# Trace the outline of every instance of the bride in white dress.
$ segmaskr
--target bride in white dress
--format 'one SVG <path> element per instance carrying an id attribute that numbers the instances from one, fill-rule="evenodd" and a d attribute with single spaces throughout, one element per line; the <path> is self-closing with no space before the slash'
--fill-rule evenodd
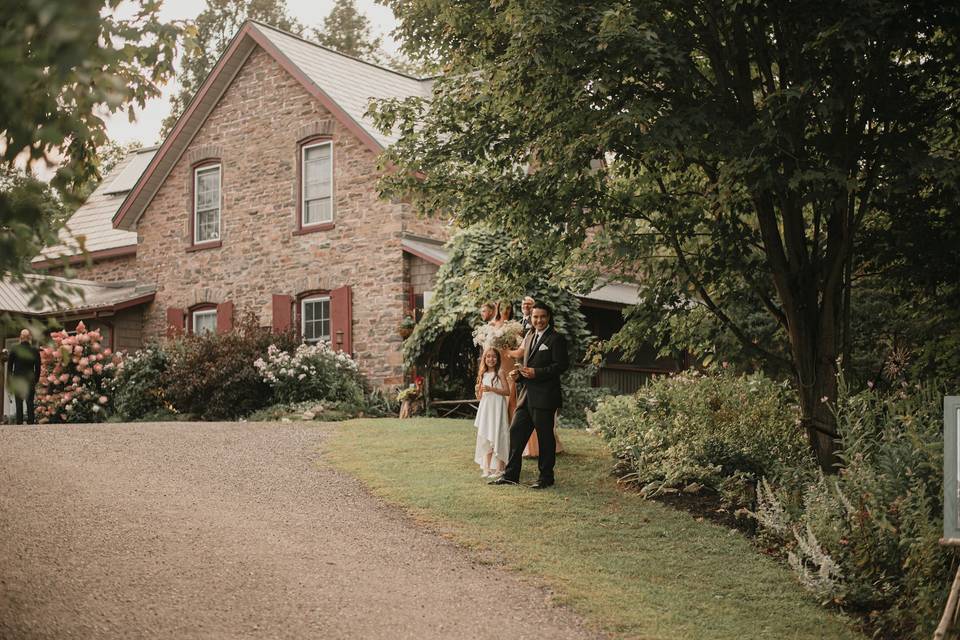
<path id="1" fill-rule="evenodd" d="M 477 380 L 476 393 L 480 401 L 475 422 L 477 433 L 475 461 L 481 468 L 481 476 L 487 478 L 496 477 L 502 474 L 509 456 L 508 397 L 510 393 L 509 381 L 501 377 L 500 366 L 501 357 L 498 349 L 487 348 L 481 357 Z"/>

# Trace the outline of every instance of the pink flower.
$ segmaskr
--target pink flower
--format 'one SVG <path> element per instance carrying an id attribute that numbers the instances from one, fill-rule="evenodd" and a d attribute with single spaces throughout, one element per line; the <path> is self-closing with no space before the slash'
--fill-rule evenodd
<path id="1" fill-rule="evenodd" d="M 51 375 L 48 376 L 47 380 L 52 383 L 56 383 L 57 381 L 57 377 L 51 374 Z"/>
<path id="2" fill-rule="evenodd" d="M 96 363 L 93 368 L 96 373 L 99 374 L 103 372 L 103 365 L 99 363 Z"/>
<path id="3" fill-rule="evenodd" d="M 112 352 L 113 351 L 109 348 L 105 348 L 103 352 L 104 356 L 110 356 Z"/>
<path id="4" fill-rule="evenodd" d="M 65 373 L 64 373 L 60 375 L 59 380 L 60 382 L 65 383 L 70 379 L 69 375 Z M 55 381 L 57 380 L 53 380 L 51 381 Z"/>
<path id="5" fill-rule="evenodd" d="M 77 324 L 76 331 L 79 334 L 87 332 L 86 331 L 86 327 L 82 320 Z"/>
<path id="6" fill-rule="evenodd" d="M 73 376 L 72 380 L 74 384 L 79 384 L 80 380 L 80 377 L 75 375 L 76 376 Z"/>
<path id="7" fill-rule="evenodd" d="M 107 404 L 108 400 L 109 399 L 105 396 L 101 396 L 98 398 L 98 402 L 103 405 Z"/>
<path id="8" fill-rule="evenodd" d="M 81 344 L 85 344 L 89 342 L 90 340 L 90 335 L 88 334 L 79 334 L 78 337 L 77 341 Z"/>
<path id="9" fill-rule="evenodd" d="M 95 353 L 99 352 L 101 350 L 101 346 L 98 342 L 94 342 L 96 343 L 91 344 L 90 349 Z"/>
<path id="10" fill-rule="evenodd" d="M 82 368 L 86 368 L 89 364 L 89 358 L 85 357 L 82 357 L 78 362 L 79 367 Z"/>
<path id="11" fill-rule="evenodd" d="M 89 377 L 93 375 L 93 371 L 92 368 L 88 367 L 83 369 L 82 373 L 84 377 Z"/>
<path id="12" fill-rule="evenodd" d="M 72 398 L 72 394 L 68 393 L 67 393 L 63 395 L 63 401 L 65 402 L 69 402 Z"/>
<path id="13" fill-rule="evenodd" d="M 74 347 L 73 352 L 74 354 L 81 355 L 83 352 L 83 347 L 78 345 Z"/>

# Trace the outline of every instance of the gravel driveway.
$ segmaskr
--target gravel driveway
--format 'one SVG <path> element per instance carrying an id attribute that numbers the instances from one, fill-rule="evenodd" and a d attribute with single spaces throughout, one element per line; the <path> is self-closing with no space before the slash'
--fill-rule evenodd
<path id="1" fill-rule="evenodd" d="M 335 426 L 291 423 L 164 423 L 160 424 L 0 427 L 0 638 L 484 638 L 580 638 L 597 636 L 570 612 L 547 604 L 544 592 L 495 567 L 475 563 L 469 554 L 419 528 L 323 462 L 323 445 Z"/>

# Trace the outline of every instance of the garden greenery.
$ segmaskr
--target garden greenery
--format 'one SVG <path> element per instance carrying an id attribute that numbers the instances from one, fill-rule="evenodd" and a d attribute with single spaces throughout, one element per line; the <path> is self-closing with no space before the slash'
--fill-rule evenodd
<path id="1" fill-rule="evenodd" d="M 804 443 L 789 389 L 759 374 L 739 375 L 722 371 L 711 374 L 686 373 L 654 380 L 634 395 L 604 399 L 590 418 L 591 429 L 607 441 L 617 459 L 617 472 L 648 496 L 691 486 L 719 492 L 745 517 L 753 518 L 762 547 L 782 553 L 802 584 L 823 603 L 863 615 L 865 629 L 883 638 L 929 638 L 942 610 L 955 562 L 951 553 L 939 545 L 943 504 L 941 400 L 946 388 L 901 383 L 892 391 L 869 390 L 852 395 L 841 379 L 839 401 L 833 408 L 843 438 L 842 469 L 833 477 L 821 473 Z"/>
<path id="2" fill-rule="evenodd" d="M 87 331 L 84 323 L 80 321 L 73 336 L 64 331 L 52 333 L 53 345 L 41 349 L 41 377 L 38 390 L 36 412 L 38 421 L 42 423 L 95 422 L 103 421 L 111 407 L 112 396 L 110 384 L 121 358 L 103 345 L 103 338 L 99 330 Z"/>

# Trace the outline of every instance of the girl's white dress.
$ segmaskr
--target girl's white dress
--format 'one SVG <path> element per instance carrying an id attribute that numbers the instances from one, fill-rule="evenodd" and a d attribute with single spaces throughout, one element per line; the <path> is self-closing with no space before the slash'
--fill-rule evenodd
<path id="1" fill-rule="evenodd" d="M 492 467 L 496 468 L 496 460 L 507 462 L 509 455 L 509 439 L 508 400 L 506 396 L 491 392 L 484 392 L 479 403 L 475 424 L 477 428 L 477 436 L 475 456 L 475 462 L 483 468 L 485 461 L 485 457 L 491 450 L 493 453 Z M 501 378 L 494 382 L 494 372 L 483 373 L 482 384 L 503 389 L 507 388 L 505 381 Z"/>

